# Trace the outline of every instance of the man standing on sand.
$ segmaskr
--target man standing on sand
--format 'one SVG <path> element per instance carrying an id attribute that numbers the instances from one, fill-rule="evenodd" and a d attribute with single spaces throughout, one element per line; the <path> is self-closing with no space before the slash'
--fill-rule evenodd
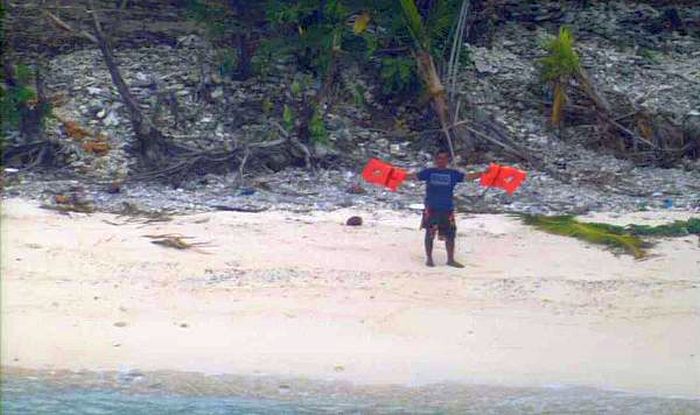
<path id="1" fill-rule="evenodd" d="M 434 238 L 437 232 L 440 240 L 445 240 L 447 255 L 447 265 L 458 268 L 464 268 L 462 264 L 456 261 L 454 257 L 456 232 L 456 225 L 454 215 L 454 207 L 453 196 L 455 184 L 468 180 L 473 180 L 481 177 L 482 173 L 475 173 L 465 174 L 457 170 L 448 168 L 450 160 L 449 152 L 442 150 L 435 155 L 435 167 L 424 169 L 416 173 L 410 173 L 407 178 L 426 182 L 425 208 L 423 214 L 421 225 L 421 229 L 426 228 L 425 239 L 426 266 L 434 267 L 432 255 Z"/>

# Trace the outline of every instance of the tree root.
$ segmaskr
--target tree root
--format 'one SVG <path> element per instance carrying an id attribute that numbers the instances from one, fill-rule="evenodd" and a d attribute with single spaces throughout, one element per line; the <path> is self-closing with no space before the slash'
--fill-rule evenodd
<path id="1" fill-rule="evenodd" d="M 2 149 L 2 164 L 6 166 L 21 166 L 21 168 L 27 170 L 42 165 L 52 165 L 56 164 L 56 155 L 63 152 L 63 148 L 59 143 L 49 140 L 38 140 L 27 143 L 7 145 Z"/>

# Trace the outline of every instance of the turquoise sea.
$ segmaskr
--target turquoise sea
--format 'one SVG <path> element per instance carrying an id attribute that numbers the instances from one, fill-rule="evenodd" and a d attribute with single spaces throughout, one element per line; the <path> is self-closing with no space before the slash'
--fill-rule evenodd
<path id="1" fill-rule="evenodd" d="M 207 415 L 216 414 L 513 414 L 700 414 L 700 400 L 651 396 L 576 387 L 518 388 L 489 386 L 435 385 L 417 388 L 399 387 L 355 387 L 350 385 L 322 384 L 266 378 L 254 379 L 224 379 L 177 376 L 175 380 L 167 375 L 122 374 L 118 373 L 84 376 L 60 376 L 12 375 L 4 376 L 2 382 L 2 415 L 44 414 L 48 415 L 167 414 Z"/>

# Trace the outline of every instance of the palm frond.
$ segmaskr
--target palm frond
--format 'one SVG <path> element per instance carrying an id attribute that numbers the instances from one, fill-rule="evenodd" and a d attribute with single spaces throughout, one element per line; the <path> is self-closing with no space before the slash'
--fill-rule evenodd
<path id="1" fill-rule="evenodd" d="M 425 49 L 429 49 L 429 43 L 421 16 L 415 4 L 415 0 L 400 0 L 401 8 L 406 26 L 414 41 L 419 48 Z"/>
<path id="2" fill-rule="evenodd" d="M 460 2 L 452 0 L 438 0 L 433 9 L 427 18 L 424 26 L 426 30 L 428 38 L 430 39 L 431 45 L 436 46 L 443 52 L 449 38 L 454 25 L 455 20 L 458 16 Z"/>
<path id="3" fill-rule="evenodd" d="M 607 245 L 614 248 L 621 249 L 626 253 L 633 255 L 636 259 L 643 258 L 646 254 L 644 250 L 646 244 L 638 236 L 627 233 L 623 228 L 610 225 L 595 223 L 587 223 L 576 221 L 574 217 L 569 215 L 559 216 L 523 215 L 520 217 L 524 223 L 535 227 L 546 232 L 558 235 L 574 237 L 591 243 Z"/>
<path id="4" fill-rule="evenodd" d="M 580 59 L 574 48 L 574 39 L 570 29 L 563 27 L 559 30 L 559 35 L 551 40 L 546 46 L 548 51 L 548 55 L 540 60 L 543 67 L 543 76 L 545 80 L 549 81 L 572 76 L 580 70 Z"/>

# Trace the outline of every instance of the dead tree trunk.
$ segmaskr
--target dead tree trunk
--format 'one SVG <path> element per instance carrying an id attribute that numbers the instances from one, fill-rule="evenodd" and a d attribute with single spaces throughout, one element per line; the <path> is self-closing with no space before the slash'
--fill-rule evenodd
<path id="1" fill-rule="evenodd" d="M 162 164 L 167 153 L 167 148 L 164 136 L 142 112 L 137 102 L 131 93 L 119 70 L 107 38 L 101 28 L 101 25 L 96 11 L 92 10 L 93 25 L 95 30 L 95 37 L 98 46 L 102 54 L 110 74 L 111 78 L 119 93 L 127 109 L 134 134 L 138 142 L 138 148 L 140 156 L 147 162 L 157 165 Z"/>

